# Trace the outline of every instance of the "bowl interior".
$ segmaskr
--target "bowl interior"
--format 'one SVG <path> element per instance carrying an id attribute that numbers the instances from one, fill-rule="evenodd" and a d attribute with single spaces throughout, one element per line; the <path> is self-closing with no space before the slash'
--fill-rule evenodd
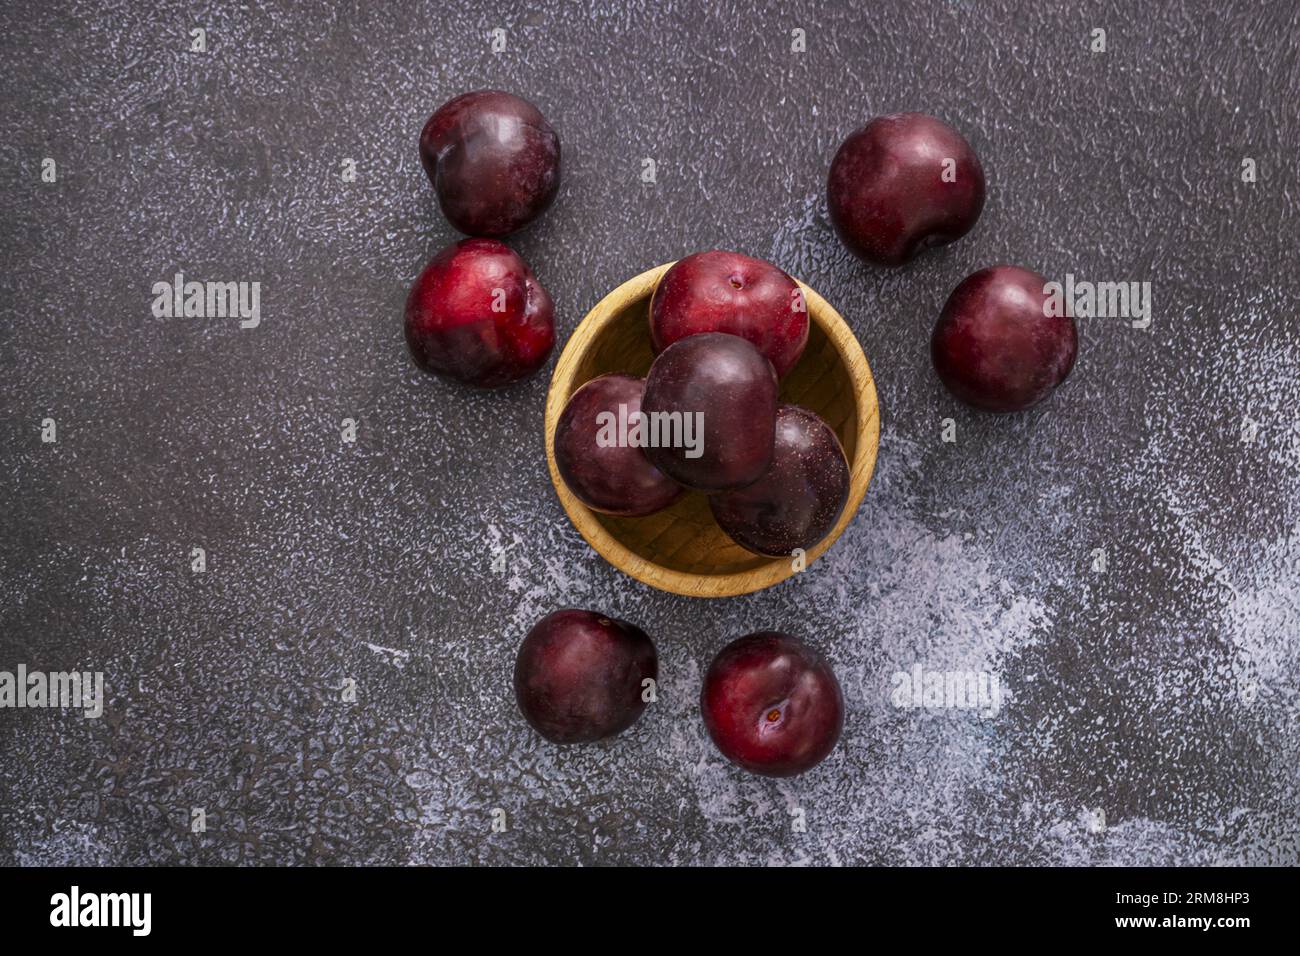
<path id="1" fill-rule="evenodd" d="M 752 554 L 733 542 L 714 522 L 704 493 L 688 492 L 670 508 L 643 518 L 623 518 L 590 512 L 609 534 L 630 551 L 646 561 L 674 571 L 698 575 L 729 575 L 750 571 L 777 562 L 789 565 L 789 558 L 774 559 Z M 801 405 L 817 413 L 836 431 L 851 465 L 855 459 L 858 436 L 858 414 L 852 379 L 833 343 L 822 327 L 822 305 L 805 287 L 805 299 L 809 302 L 810 332 L 804 355 L 781 383 L 779 401 Z M 632 299 L 611 315 L 577 363 L 568 395 L 591 379 L 608 372 L 622 372 L 644 377 L 653 361 L 648 322 L 649 290 L 643 295 Z"/>

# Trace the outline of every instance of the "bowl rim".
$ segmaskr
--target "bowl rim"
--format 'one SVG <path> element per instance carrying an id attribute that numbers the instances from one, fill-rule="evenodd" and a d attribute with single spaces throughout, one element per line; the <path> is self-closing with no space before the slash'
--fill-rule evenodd
<path id="1" fill-rule="evenodd" d="M 738 596 L 766 589 L 798 573 L 791 558 L 773 558 L 747 571 L 713 574 L 678 571 L 650 561 L 625 546 L 605 528 L 597 516 L 568 489 L 559 473 L 554 452 L 555 427 L 569 396 L 584 383 L 572 384 L 576 371 L 594 340 L 633 301 L 650 296 L 659 279 L 675 262 L 668 262 L 630 278 L 605 295 L 582 319 L 567 340 L 552 375 L 547 395 L 544 426 L 547 463 L 553 486 L 568 517 L 587 543 L 611 565 L 633 578 L 658 589 L 683 596 L 709 598 Z M 835 309 L 813 289 L 796 279 L 803 293 L 810 321 L 816 323 L 838 351 L 853 385 L 857 410 L 857 442 L 850 468 L 850 494 L 833 529 L 805 555 L 805 570 L 837 541 L 857 513 L 869 485 L 877 456 L 880 429 L 878 399 L 869 363 L 853 331 Z"/>

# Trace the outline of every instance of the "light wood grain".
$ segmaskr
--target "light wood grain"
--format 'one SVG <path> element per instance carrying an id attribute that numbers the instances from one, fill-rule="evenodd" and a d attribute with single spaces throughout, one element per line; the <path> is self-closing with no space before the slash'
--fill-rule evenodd
<path id="1" fill-rule="evenodd" d="M 569 491 L 558 474 L 553 446 L 556 423 L 571 394 L 591 379 L 611 371 L 645 376 L 653 359 L 648 323 L 648 304 L 657 281 L 673 263 L 667 263 L 628 280 L 600 301 L 586 316 L 568 340 L 556 366 L 547 399 L 545 422 L 546 451 L 552 482 L 566 512 L 586 541 L 609 562 L 631 577 L 663 590 L 692 597 L 725 597 L 753 592 L 776 584 L 794 573 L 792 558 L 773 559 L 752 554 L 730 540 L 713 521 L 705 495 L 689 492 L 669 509 L 643 518 L 619 518 L 592 512 Z M 809 341 L 802 358 L 781 384 L 780 401 L 802 405 L 821 415 L 837 432 L 852 468 L 849 499 L 833 531 L 805 556 L 809 566 L 838 539 L 858 510 L 872 477 L 879 439 L 879 415 L 876 391 L 868 361 L 848 324 L 821 296 L 800 282 L 811 319 Z"/>

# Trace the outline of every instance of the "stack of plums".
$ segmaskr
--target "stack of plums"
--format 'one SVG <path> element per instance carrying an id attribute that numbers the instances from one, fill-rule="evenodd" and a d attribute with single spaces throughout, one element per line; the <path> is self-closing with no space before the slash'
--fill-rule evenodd
<path id="1" fill-rule="evenodd" d="M 834 429 L 808 409 L 778 402 L 779 380 L 797 364 L 809 337 L 809 319 L 802 291 L 790 276 L 770 263 L 733 252 L 715 250 L 687 256 L 667 270 L 654 288 L 649 309 L 649 334 L 656 356 L 645 380 L 614 372 L 589 381 L 572 395 L 557 423 L 554 445 L 557 468 L 570 491 L 591 509 L 619 516 L 645 516 L 671 505 L 688 489 L 706 493 L 716 522 L 739 545 L 761 555 L 782 556 L 813 547 L 834 527 L 849 492 L 849 465 Z"/>

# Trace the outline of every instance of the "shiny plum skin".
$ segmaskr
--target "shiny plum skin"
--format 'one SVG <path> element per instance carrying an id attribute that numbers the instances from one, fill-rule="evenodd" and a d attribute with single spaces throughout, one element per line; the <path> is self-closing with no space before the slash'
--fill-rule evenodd
<path id="1" fill-rule="evenodd" d="M 653 294 L 650 309 L 650 331 L 656 354 L 683 337 L 706 332 L 722 332 L 740 336 L 751 342 L 773 365 L 779 378 L 789 372 L 801 355 L 808 339 L 809 319 L 802 293 L 794 279 L 771 263 L 733 252 L 716 250 L 689 255 L 676 263 L 662 276 Z"/>
<path id="2" fill-rule="evenodd" d="M 1025 410 L 1045 399 L 1070 373 L 1078 353 L 1077 329 L 1071 316 L 1047 316 L 1046 278 L 1027 269 L 1002 265 L 982 270 L 965 278 L 950 295 L 935 326 L 931 342 L 932 359 L 937 374 L 949 391 L 963 402 L 987 411 L 1010 412 Z"/>
<path id="3" fill-rule="evenodd" d="M 879 117 L 849 136 L 840 146 L 832 162 L 826 188 L 831 222 L 844 245 L 861 259 L 877 265 L 894 266 L 904 264 L 925 248 L 950 243 L 965 235 L 977 222 L 985 202 L 985 177 L 979 159 L 966 139 L 952 127 L 933 117 L 918 113 L 902 113 Z M 952 160 L 950 181 L 945 181 L 945 160 Z"/>
<path id="4" fill-rule="evenodd" d="M 820 763 L 833 749 L 841 734 L 844 708 L 840 686 L 827 661 L 815 650 L 795 637 L 777 632 L 759 632 L 735 640 L 721 650 L 707 669 L 701 694 L 701 711 L 705 725 L 720 753 L 749 772 L 782 778 L 802 773 Z"/>
<path id="5" fill-rule="evenodd" d="M 570 397 L 558 421 L 554 438 L 554 454 L 557 467 L 568 489 L 587 506 L 603 513 L 624 516 L 644 516 L 668 507 L 684 493 L 684 489 L 658 471 L 636 445 L 601 445 L 602 432 L 615 430 L 600 420 L 603 413 L 609 413 L 617 424 L 621 404 L 630 424 L 640 412 L 644 380 L 628 375 L 610 373 L 587 382 Z"/>
<path id="6" fill-rule="evenodd" d="M 587 610 L 567 609 L 548 614 L 529 631 L 518 652 L 514 674 L 514 687 L 518 705 L 524 717 L 545 738 L 559 744 L 594 742 L 623 732 L 637 720 L 645 708 L 643 680 L 657 680 L 657 655 L 652 640 L 635 625 Z"/>
<path id="7" fill-rule="evenodd" d="M 848 499 L 851 471 L 836 433 L 817 414 L 796 405 L 780 405 L 777 412 L 774 454 L 771 465 L 757 481 L 741 489 L 710 495 L 710 506 L 715 519 L 725 533 L 747 550 L 769 556 L 788 556 L 796 549 L 810 550 L 832 530 Z"/>
<path id="8" fill-rule="evenodd" d="M 737 336 L 720 333 L 704 333 L 686 337 L 667 347 L 653 362 L 646 381 L 641 410 L 652 418 L 663 413 L 694 422 L 696 413 L 703 414 L 702 449 L 698 457 L 687 457 L 688 448 L 679 447 L 646 447 L 642 450 L 657 469 L 679 483 L 698 490 L 717 491 L 741 487 L 758 479 L 770 464 L 773 451 L 778 385 L 774 368 L 751 343 Z"/>
<path id="9" fill-rule="evenodd" d="M 422 164 L 436 191 L 442 212 L 455 228 L 467 235 L 498 238 L 511 234 L 534 220 L 552 204 L 560 183 L 560 139 L 537 108 L 522 98 L 496 90 L 479 90 L 459 96 L 442 105 L 427 121 L 420 134 L 419 147 Z"/>
<path id="10" fill-rule="evenodd" d="M 492 387 L 508 384 L 535 372 L 547 359 L 555 340 L 552 300 L 523 259 L 503 243 L 488 239 L 465 239 L 439 252 L 419 274 L 409 293 L 405 309 L 405 335 L 412 357 L 423 370 L 475 386 Z"/>

